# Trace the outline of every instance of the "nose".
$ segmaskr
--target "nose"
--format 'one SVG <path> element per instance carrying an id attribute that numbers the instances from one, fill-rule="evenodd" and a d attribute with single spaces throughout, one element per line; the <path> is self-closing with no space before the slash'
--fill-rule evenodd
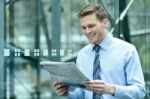
<path id="1" fill-rule="evenodd" d="M 87 34 L 91 33 L 91 29 L 87 28 L 85 30 L 85 34 Z"/>

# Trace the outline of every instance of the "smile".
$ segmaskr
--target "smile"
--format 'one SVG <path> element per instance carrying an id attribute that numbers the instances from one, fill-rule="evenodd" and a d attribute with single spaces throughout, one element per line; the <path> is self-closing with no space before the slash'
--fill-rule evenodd
<path id="1" fill-rule="evenodd" d="M 97 34 L 95 33 L 90 33 L 90 34 L 86 36 L 89 38 L 91 38 L 95 36 Z"/>

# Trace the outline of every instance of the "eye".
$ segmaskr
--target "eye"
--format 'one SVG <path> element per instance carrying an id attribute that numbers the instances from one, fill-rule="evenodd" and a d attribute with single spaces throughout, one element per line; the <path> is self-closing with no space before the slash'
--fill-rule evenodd
<path id="1" fill-rule="evenodd" d="M 88 28 L 92 28 L 95 27 L 95 24 L 90 24 L 89 23 Z"/>
<path id="2" fill-rule="evenodd" d="M 87 27 L 81 26 L 81 27 L 84 31 L 86 28 Z"/>

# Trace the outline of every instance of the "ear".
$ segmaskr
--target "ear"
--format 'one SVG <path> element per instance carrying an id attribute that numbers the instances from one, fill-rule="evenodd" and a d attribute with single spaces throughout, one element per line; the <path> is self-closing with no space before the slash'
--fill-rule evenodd
<path id="1" fill-rule="evenodd" d="M 103 27 L 106 28 L 108 27 L 108 19 L 103 19 L 103 20 L 102 24 L 103 22 Z"/>

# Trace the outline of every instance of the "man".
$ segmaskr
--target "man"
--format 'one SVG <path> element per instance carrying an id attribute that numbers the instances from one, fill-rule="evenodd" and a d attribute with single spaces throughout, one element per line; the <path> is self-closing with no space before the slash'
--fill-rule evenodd
<path id="1" fill-rule="evenodd" d="M 132 45 L 122 40 L 113 37 L 109 34 L 108 33 L 107 29 L 108 25 L 108 21 L 107 14 L 101 6 L 93 5 L 88 5 L 81 10 L 79 14 L 80 23 L 84 33 L 90 42 L 90 44 L 89 44 L 82 49 L 79 53 L 76 62 L 77 66 L 81 71 L 83 74 L 87 76 L 90 80 L 86 82 L 86 86 L 91 90 L 86 90 L 81 88 L 77 88 L 73 91 L 72 92 L 68 90 L 68 86 L 61 84 L 58 82 L 54 82 L 54 85 L 58 95 L 66 96 L 70 99 L 143 99 L 145 95 L 144 79 L 138 55 L 135 47 Z"/>

